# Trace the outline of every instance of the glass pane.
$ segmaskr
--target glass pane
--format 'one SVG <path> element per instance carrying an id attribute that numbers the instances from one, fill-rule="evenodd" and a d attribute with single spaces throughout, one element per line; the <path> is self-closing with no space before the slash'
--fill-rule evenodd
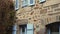
<path id="1" fill-rule="evenodd" d="M 16 8 L 18 8 L 18 2 L 19 4 L 18 0 L 16 0 Z"/>
<path id="2" fill-rule="evenodd" d="M 25 28 L 22 28 L 22 32 L 25 32 Z"/>
<path id="3" fill-rule="evenodd" d="M 33 30 L 27 30 L 27 34 L 33 34 Z"/>
<path id="4" fill-rule="evenodd" d="M 12 34 L 16 34 L 16 31 L 13 31 Z"/>
<path id="5" fill-rule="evenodd" d="M 27 24 L 27 29 L 33 29 L 33 24 Z"/>
<path id="6" fill-rule="evenodd" d="M 33 34 L 33 24 L 27 24 L 27 34 Z"/>
<path id="7" fill-rule="evenodd" d="M 28 0 L 23 0 L 23 1 L 22 5 L 25 6 L 26 6 L 28 2 L 26 1 Z"/>
<path id="8" fill-rule="evenodd" d="M 30 0 L 30 4 L 33 4 L 33 0 Z"/>
<path id="9" fill-rule="evenodd" d="M 18 26 L 14 25 L 13 28 L 13 30 L 17 30 L 16 27 Z"/>

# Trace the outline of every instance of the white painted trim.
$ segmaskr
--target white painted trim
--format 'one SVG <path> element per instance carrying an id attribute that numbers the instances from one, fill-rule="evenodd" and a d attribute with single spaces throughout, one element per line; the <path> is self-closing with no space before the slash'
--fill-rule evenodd
<path id="1" fill-rule="evenodd" d="M 23 0 L 22 3 L 22 7 L 24 7 L 28 5 L 28 1 L 29 0 L 24 1 L 25 0 Z M 27 3 L 25 4 L 23 4 L 23 1 L 25 2 L 27 1 Z"/>
<path id="2" fill-rule="evenodd" d="M 39 3 L 45 2 L 47 0 L 39 0 Z"/>
<path id="3" fill-rule="evenodd" d="M 19 4 L 19 0 L 16 0 L 15 0 L 15 11 L 16 10 L 20 9 L 19 8 Z M 18 4 L 16 5 L 16 1 L 18 2 Z M 16 7 L 17 6 L 18 6 L 17 9 Z"/>

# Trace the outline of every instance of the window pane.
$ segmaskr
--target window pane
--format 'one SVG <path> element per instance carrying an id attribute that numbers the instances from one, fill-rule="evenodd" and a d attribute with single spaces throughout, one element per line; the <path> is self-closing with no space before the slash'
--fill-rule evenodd
<path id="1" fill-rule="evenodd" d="M 33 0 L 30 0 L 30 4 L 33 4 Z"/>
<path id="2" fill-rule="evenodd" d="M 25 32 L 25 27 L 23 27 L 22 30 L 22 32 Z"/>
<path id="3" fill-rule="evenodd" d="M 33 34 L 33 24 L 27 24 L 27 34 Z"/>
<path id="4" fill-rule="evenodd" d="M 16 31 L 13 31 L 12 34 L 16 34 Z"/>
<path id="5" fill-rule="evenodd" d="M 33 24 L 27 24 L 27 29 L 33 29 Z"/>
<path id="6" fill-rule="evenodd" d="M 23 1 L 22 5 L 25 6 L 27 5 L 28 1 L 27 0 L 23 0 Z"/>
<path id="7" fill-rule="evenodd" d="M 15 0 L 15 10 L 19 9 L 19 0 Z"/>
<path id="8" fill-rule="evenodd" d="M 18 8 L 18 0 L 16 0 L 16 8 Z"/>

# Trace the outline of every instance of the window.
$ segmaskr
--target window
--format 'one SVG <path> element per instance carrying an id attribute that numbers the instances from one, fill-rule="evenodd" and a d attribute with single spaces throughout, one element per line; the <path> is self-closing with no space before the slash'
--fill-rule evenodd
<path id="1" fill-rule="evenodd" d="M 19 0 L 15 0 L 15 10 L 18 10 L 19 8 Z"/>
<path id="2" fill-rule="evenodd" d="M 34 30 L 33 32 L 34 29 L 33 24 L 27 24 L 27 34 L 33 34 Z"/>
<path id="3" fill-rule="evenodd" d="M 56 16 L 56 21 L 59 21 L 59 16 Z"/>
<path id="4" fill-rule="evenodd" d="M 33 5 L 35 4 L 35 0 L 23 0 L 22 3 L 22 7 Z"/>
<path id="5" fill-rule="evenodd" d="M 42 3 L 43 3 L 47 0 L 39 0 L 41 4 Z"/>
<path id="6" fill-rule="evenodd" d="M 21 25 L 20 26 L 20 34 L 26 34 L 27 32 L 27 28 L 26 30 L 27 26 L 26 28 L 27 25 L 25 24 Z"/>
<path id="7" fill-rule="evenodd" d="M 12 34 L 16 34 L 17 30 L 17 27 L 16 29 L 17 25 L 13 25 L 13 29 Z"/>
<path id="8" fill-rule="evenodd" d="M 28 2 L 27 0 L 23 0 L 22 3 L 23 8 L 25 6 L 27 6 Z"/>
<path id="9" fill-rule="evenodd" d="M 33 30 L 34 30 L 33 24 L 23 24 L 25 25 L 20 25 L 20 34 L 33 34 Z"/>
<path id="10" fill-rule="evenodd" d="M 28 3 L 29 1 L 28 5 L 34 5 L 35 4 L 35 0 L 29 0 Z"/>
<path id="11" fill-rule="evenodd" d="M 56 21 L 60 21 L 60 16 L 56 16 Z"/>
<path id="12" fill-rule="evenodd" d="M 60 20 L 60 15 L 59 17 L 59 22 Z"/>

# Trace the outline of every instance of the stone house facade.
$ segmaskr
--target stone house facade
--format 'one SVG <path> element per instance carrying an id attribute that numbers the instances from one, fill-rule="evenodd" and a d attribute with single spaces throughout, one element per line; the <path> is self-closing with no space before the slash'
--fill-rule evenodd
<path id="1" fill-rule="evenodd" d="M 21 26 L 22 27 L 23 25 L 25 25 L 25 24 L 33 24 L 34 27 L 33 27 L 33 32 L 34 34 L 57 34 L 57 33 L 60 34 L 60 23 L 59 22 L 60 22 L 60 0 L 45 0 L 44 2 L 40 3 L 40 1 L 39 0 L 35 0 L 35 3 L 33 3 L 33 5 L 27 5 L 27 6 L 23 6 L 22 4 L 23 4 L 23 0 L 19 0 L 19 9 L 16 10 L 16 24 L 17 24 L 17 34 L 21 34 L 20 31 L 22 29 L 19 26 Z M 55 28 L 54 26 L 57 26 L 58 25 L 59 27 L 56 27 L 56 29 L 54 29 L 52 27 L 54 27 Z M 28 33 L 33 34 L 31 32 Z M 59 31 L 57 31 L 57 28 Z M 56 30 L 55 32 L 54 30 Z M 50 31 L 51 30 L 51 31 Z M 53 31 L 52 30 L 53 30 Z"/>

